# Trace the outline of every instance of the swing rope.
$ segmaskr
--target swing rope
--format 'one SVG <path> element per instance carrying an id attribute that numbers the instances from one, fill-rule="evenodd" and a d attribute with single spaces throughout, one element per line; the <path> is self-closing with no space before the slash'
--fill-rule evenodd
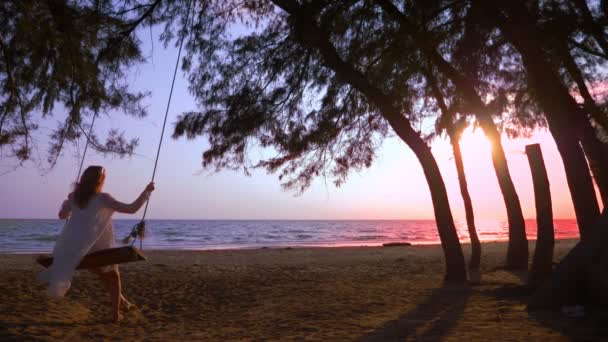
<path id="1" fill-rule="evenodd" d="M 140 250 L 143 249 L 142 243 L 145 230 L 145 220 L 150 198 L 148 198 L 144 210 L 141 221 L 134 226 L 130 234 L 123 241 L 126 245 L 132 237 L 131 247 L 112 248 L 95 252 L 88 255 L 79 264 L 78 268 L 91 268 L 98 267 L 120 263 L 138 261 L 147 259 L 142 254 L 132 247 L 136 240 L 140 238 Z M 151 182 L 154 181 L 164 136 L 165 129 L 169 111 L 177 73 L 181 56 L 185 35 L 185 31 L 180 40 L 178 54 L 176 62 L 168 100 L 157 150 L 156 157 Z M 91 123 L 85 146 L 81 160 L 76 180 L 78 182 L 84 163 L 95 121 L 98 112 L 95 110 Z M 53 257 L 42 257 L 37 259 L 37 262 L 48 268 L 53 262 Z M 194 1 L 190 0 L 184 28 L 190 23 L 190 16 Z"/>
<path id="2" fill-rule="evenodd" d="M 78 182 L 81 174 L 85 159 L 89 144 L 91 135 L 92 134 L 93 128 L 97 114 L 97 110 L 93 113 L 93 117 L 90 125 L 89 132 L 87 136 L 86 142 L 81 160 L 78 172 L 76 177 L 76 181 L 74 182 Z"/>
<path id="3" fill-rule="evenodd" d="M 89 130 L 89 134 L 85 137 L 87 137 L 80 164 L 78 172 L 76 176 L 75 183 L 78 183 L 81 174 L 85 159 L 89 144 L 93 128 L 97 114 L 97 111 L 95 111 L 92 118 L 91 123 Z M 67 219 L 66 217 L 64 224 L 64 229 L 67 224 L 69 220 L 69 216 Z"/>
<path id="4" fill-rule="evenodd" d="M 181 37 L 180 41 L 178 53 L 175 64 L 173 76 L 165 113 L 160 137 L 157 150 L 152 176 L 151 181 L 152 183 L 155 178 L 158 163 L 164 136 L 165 129 L 173 93 L 177 73 L 181 56 L 183 44 L 185 39 L 185 34 Z M 133 226 L 131 233 L 123 240 L 128 242 L 132 237 L 133 239 L 131 245 L 132 247 L 138 238 L 139 238 L 140 249 L 143 249 L 143 239 L 145 232 L 145 219 L 148 209 L 150 198 L 148 198 L 145 205 L 143 214 L 140 222 Z M 190 1 L 186 18 L 185 25 L 187 26 L 190 20 L 190 17 L 193 1 Z"/>

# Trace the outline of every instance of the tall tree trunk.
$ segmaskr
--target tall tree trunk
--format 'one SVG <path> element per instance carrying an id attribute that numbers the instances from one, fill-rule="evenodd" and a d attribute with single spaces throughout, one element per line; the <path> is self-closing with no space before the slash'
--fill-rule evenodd
<path id="1" fill-rule="evenodd" d="M 528 248 L 525 232 L 525 224 L 518 197 L 511 179 L 503 149 L 500 140 L 500 135 L 490 116 L 490 112 L 477 92 L 473 83 L 442 56 L 437 51 L 435 46 L 430 45 L 425 32 L 420 32 L 416 26 L 389 0 L 375 0 L 385 12 L 397 20 L 408 33 L 409 37 L 414 40 L 417 46 L 433 65 L 442 73 L 453 82 L 457 91 L 464 100 L 471 112 L 475 113 L 485 133 L 493 143 L 492 158 L 498 180 L 506 206 L 509 224 L 509 243 L 505 267 L 513 269 L 527 268 Z"/>
<path id="2" fill-rule="evenodd" d="M 599 140 L 594 129 L 586 118 L 580 117 L 581 125 L 578 134 L 592 174 L 598 187 L 604 208 L 606 207 L 608 199 L 608 145 Z"/>
<path id="3" fill-rule="evenodd" d="M 342 59 L 331 42 L 326 32 L 322 31 L 304 6 L 293 0 L 272 0 L 275 4 L 287 13 L 293 21 L 295 32 L 302 45 L 315 50 L 321 55 L 325 66 L 333 71 L 344 82 L 349 84 L 366 96 L 369 102 L 377 107 L 396 133 L 413 151 L 420 162 L 428 184 L 433 204 L 438 231 L 446 262 L 446 269 L 445 280 L 451 282 L 465 282 L 467 278 L 464 257 L 453 220 L 446 190 L 439 168 L 429 146 L 412 127 L 408 119 L 394 107 L 393 103 L 397 102 L 372 84 L 360 71 L 346 61 Z"/>
<path id="4" fill-rule="evenodd" d="M 459 185 L 464 204 L 467 226 L 469 233 L 471 244 L 471 257 L 469 266 L 471 281 L 477 282 L 479 272 L 481 253 L 481 245 L 476 230 L 472 202 L 468 190 L 466 175 L 464 169 L 462 155 L 459 142 L 464 128 L 463 122 L 460 123 L 454 122 L 454 112 L 449 109 L 439 86 L 437 80 L 430 70 L 425 68 L 425 76 L 440 109 L 442 113 L 443 119 L 447 124 L 445 128 L 448 134 L 453 150 L 454 158 L 458 175 Z"/>
<path id="5" fill-rule="evenodd" d="M 593 284 L 588 284 L 589 277 L 592 276 L 593 264 L 600 258 L 606 254 L 606 247 L 608 244 L 608 210 L 604 210 L 595 224 L 589 230 L 589 238 L 580 241 L 560 262 L 556 268 L 550 281 L 546 283 L 537 290 L 529 301 L 528 307 L 530 310 L 543 309 L 557 309 L 564 305 L 583 304 L 590 301 L 588 294 L 588 287 Z M 607 289 L 602 290 L 606 294 Z"/>
<path id="6" fill-rule="evenodd" d="M 497 3 L 477 0 L 475 4 L 486 10 L 487 15 L 492 17 L 507 38 L 521 54 L 523 63 L 526 70 L 530 86 L 535 92 L 537 100 L 544 111 L 552 134 L 555 140 L 562 159 L 576 215 L 581 238 L 585 238 L 591 226 L 599 215 L 599 208 L 588 166 L 578 140 L 574 123 L 577 123 L 578 107 L 547 57 L 541 49 L 542 44 L 534 22 L 527 12 L 524 2 L 515 0 Z M 508 13 L 508 18 L 504 16 L 501 11 Z"/>
<path id="7" fill-rule="evenodd" d="M 608 198 L 608 145 L 600 141 L 594 129 L 585 114 L 589 114 L 601 128 L 603 130 L 608 132 L 608 119 L 604 113 L 600 110 L 592 96 L 585 82 L 583 75 L 571 54 L 568 45 L 564 42 L 560 42 L 557 48 L 563 61 L 564 66 L 579 88 L 580 93 L 584 100 L 584 108 L 577 117 L 578 123 L 578 134 L 590 167 L 593 176 L 600 191 L 603 204 L 606 207 Z"/>
<path id="8" fill-rule="evenodd" d="M 468 267 L 471 270 L 478 270 L 480 266 L 481 250 L 481 244 L 476 231 L 473 207 L 467 184 L 466 175 L 464 169 L 462 155 L 459 142 L 459 137 L 450 136 L 450 139 L 452 146 L 458 177 L 460 189 L 465 209 L 466 222 L 471 242 L 471 255 Z"/>
<path id="9" fill-rule="evenodd" d="M 409 127 L 405 127 L 402 125 L 396 126 L 392 119 L 389 121 L 399 136 L 413 151 L 420 162 L 427 181 L 431 196 L 439 234 L 443 249 L 446 261 L 446 271 L 445 280 L 452 282 L 462 282 L 467 280 L 464 257 L 451 212 L 446 188 L 438 166 L 430 148 L 418 134 Z"/>
<path id="10" fill-rule="evenodd" d="M 534 256 L 528 279 L 528 285 L 534 288 L 543 283 L 547 278 L 551 276 L 552 268 L 554 245 L 554 229 L 553 222 L 552 205 L 549 182 L 543 158 L 541 149 L 539 144 L 526 145 L 526 152 L 529 162 L 533 181 L 537 224 L 537 238 Z"/>
<path id="11" fill-rule="evenodd" d="M 510 269 L 527 269 L 529 256 L 528 245 L 525 229 L 525 223 L 519 199 L 512 180 L 498 130 L 491 118 L 488 114 L 482 114 L 476 116 L 484 132 L 491 142 L 492 150 L 492 161 L 496 175 L 506 208 L 509 227 L 509 239 L 507 253 L 507 257 L 505 266 Z"/>
<path id="12" fill-rule="evenodd" d="M 586 238 L 589 230 L 599 215 L 599 207 L 586 159 L 575 133 L 570 129 L 559 122 L 555 123 L 556 120 L 548 120 L 550 123 L 550 129 L 560 153 L 566 174 L 567 181 L 570 191 L 574 207 L 581 239 Z M 561 113 L 565 115 L 568 113 Z"/>

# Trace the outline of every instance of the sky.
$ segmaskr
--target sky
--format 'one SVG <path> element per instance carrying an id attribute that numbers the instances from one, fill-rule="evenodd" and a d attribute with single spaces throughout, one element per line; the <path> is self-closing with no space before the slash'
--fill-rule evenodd
<path id="1" fill-rule="evenodd" d="M 345 184 L 337 189 L 330 180 L 316 179 L 310 189 L 300 195 L 283 189 L 276 175 L 269 175 L 258 169 L 249 176 L 237 171 L 210 172 L 201 168 L 201 156 L 207 142 L 204 137 L 193 140 L 171 138 L 173 124 L 180 113 L 196 109 L 196 101 L 189 92 L 186 76 L 178 72 L 165 138 L 162 148 L 155 182 L 157 189 L 152 196 L 147 218 L 168 219 L 354 219 L 434 219 L 429 190 L 419 163 L 407 145 L 394 136 L 385 140 L 372 167 L 361 172 L 352 173 Z M 177 52 L 173 45 L 164 50 L 162 43 L 143 39 L 147 62 L 135 68 L 127 79 L 134 89 L 151 91 L 151 96 L 144 100 L 150 115 L 143 119 L 129 118 L 119 113 L 98 117 L 95 130 L 101 135 L 111 128 L 125 130 L 128 136 L 138 136 L 140 141 L 135 156 L 123 159 L 105 156 L 89 151 L 84 165 L 104 165 L 107 175 L 104 190 L 123 202 L 133 201 L 150 181 Z M 66 149 L 55 168 L 50 171 L 42 171 L 39 164 L 29 162 L 10 172 L 11 161 L 0 160 L 0 218 L 55 218 L 60 205 L 70 191 L 78 168 L 77 151 L 82 151 L 83 143 L 79 150 L 71 145 Z M 512 177 L 521 201 L 524 217 L 535 218 L 534 197 L 530 171 L 524 148 L 527 143 L 540 143 L 549 175 L 555 219 L 575 218 L 562 164 L 554 142 L 549 133 L 541 130 L 528 139 L 510 140 L 502 137 Z M 462 146 L 464 162 L 476 217 L 480 219 L 502 220 L 507 216 L 491 162 L 490 145 L 481 131 L 469 129 L 463 136 Z M 445 140 L 438 139 L 431 145 L 446 184 L 453 214 L 457 220 L 464 220 L 464 210 L 450 144 Z M 66 114 L 58 112 L 56 117 L 44 120 L 35 136 L 39 149 L 39 159 L 45 160 L 47 146 L 45 142 L 50 130 Z M 141 212 L 132 217 L 140 218 Z M 117 215 L 121 219 L 129 216 Z"/>

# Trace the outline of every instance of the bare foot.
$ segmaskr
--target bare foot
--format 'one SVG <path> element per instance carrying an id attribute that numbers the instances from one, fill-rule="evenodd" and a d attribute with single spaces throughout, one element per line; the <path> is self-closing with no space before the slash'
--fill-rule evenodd
<path id="1" fill-rule="evenodd" d="M 121 297 L 121 307 L 124 311 L 128 312 L 132 310 L 137 308 L 138 307 L 134 304 L 130 302 L 123 297 L 122 299 Z"/>

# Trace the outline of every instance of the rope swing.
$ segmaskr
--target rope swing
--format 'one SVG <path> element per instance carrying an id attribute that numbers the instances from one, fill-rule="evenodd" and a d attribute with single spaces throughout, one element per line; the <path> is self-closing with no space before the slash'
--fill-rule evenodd
<path id="1" fill-rule="evenodd" d="M 91 123 L 87 137 L 85 146 L 83 152 L 82 159 L 81 157 L 80 165 L 76 177 L 75 184 L 79 180 L 83 167 L 85 159 L 89 144 L 90 139 L 93 129 L 94 124 L 98 113 L 95 111 L 92 118 Z"/>
<path id="2" fill-rule="evenodd" d="M 146 260 L 145 256 L 140 252 L 143 250 L 143 239 L 145 235 L 145 220 L 148 209 L 150 198 L 148 198 L 146 202 L 143 214 L 141 220 L 133 226 L 130 233 L 122 242 L 127 245 L 131 240 L 131 245 L 97 251 L 86 255 L 76 269 L 92 268 L 137 261 Z M 180 40 L 178 53 L 176 61 L 170 90 L 165 113 L 160 137 L 157 149 L 156 156 L 151 181 L 154 182 L 161 150 L 163 142 L 165 129 L 172 98 L 179 63 L 185 38 L 185 33 Z M 84 163 L 97 112 L 95 112 L 92 119 L 87 139 L 81 160 L 76 180 L 78 182 Z M 53 258 L 49 256 L 42 256 L 36 260 L 37 262 L 47 268 L 52 264 Z M 187 26 L 190 21 L 190 15 L 193 1 L 189 2 L 185 25 Z M 139 239 L 139 250 L 133 247 L 137 239 Z"/>
<path id="3" fill-rule="evenodd" d="M 181 37 L 179 46 L 178 55 L 176 61 L 170 90 L 165 113 L 159 141 L 151 181 L 152 183 L 154 181 L 157 169 L 161 149 L 164 137 L 164 134 L 172 97 L 173 92 L 180 59 L 185 35 Z M 132 227 L 131 233 L 122 241 L 126 244 L 132 239 L 131 245 L 133 245 L 139 237 L 140 243 L 140 250 L 143 250 L 143 239 L 145 235 L 145 219 L 148 209 L 150 198 L 147 199 L 141 221 Z M 189 22 L 192 2 L 190 2 L 186 18 L 186 26 Z"/>

